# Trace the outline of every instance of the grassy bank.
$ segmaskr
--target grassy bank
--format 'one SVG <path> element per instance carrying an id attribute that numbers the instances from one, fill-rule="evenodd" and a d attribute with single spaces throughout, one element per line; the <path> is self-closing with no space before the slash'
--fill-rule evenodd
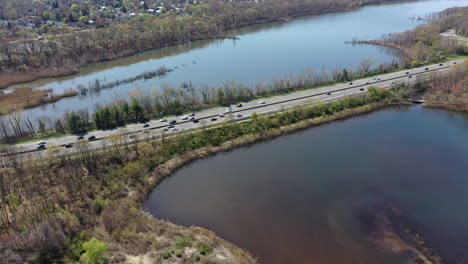
<path id="1" fill-rule="evenodd" d="M 18 87 L 10 93 L 5 93 L 0 91 L 0 114 L 5 114 L 10 112 L 14 110 L 19 110 L 36 107 L 42 105 L 55 102 L 63 98 L 76 96 L 77 92 L 74 90 L 68 90 L 61 94 L 53 94 L 52 90 L 35 90 L 29 87 Z"/>
<path id="2" fill-rule="evenodd" d="M 61 69 L 53 68 L 48 69 L 40 70 L 34 70 L 22 72 L 9 72 L 0 74 L 0 89 L 4 89 L 11 85 L 25 83 L 33 81 L 42 78 L 56 78 L 69 75 L 75 74 L 79 72 L 79 69 L 75 69 L 59 68 Z"/>

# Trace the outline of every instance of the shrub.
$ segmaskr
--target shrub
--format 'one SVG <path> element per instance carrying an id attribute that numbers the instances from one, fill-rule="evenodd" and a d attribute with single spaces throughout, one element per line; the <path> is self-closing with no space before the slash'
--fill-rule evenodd
<path id="1" fill-rule="evenodd" d="M 82 258 L 84 259 L 86 263 L 95 264 L 108 262 L 105 256 L 107 254 L 108 250 L 108 249 L 107 245 L 103 242 L 93 237 L 88 241 L 83 243 L 83 247 L 84 253 L 82 254 Z"/>

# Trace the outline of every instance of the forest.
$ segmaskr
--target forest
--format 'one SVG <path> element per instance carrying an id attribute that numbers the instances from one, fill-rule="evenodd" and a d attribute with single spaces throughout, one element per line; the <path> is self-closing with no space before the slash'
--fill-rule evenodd
<path id="1" fill-rule="evenodd" d="M 44 40 L 30 39 L 0 43 L 0 72 L 21 72 L 48 69 L 76 69 L 86 64 L 128 56 L 143 51 L 195 40 L 223 37 L 226 30 L 247 25 L 271 21 L 287 19 L 304 14 L 315 14 L 353 9 L 376 0 L 292 0 L 288 1 L 280 0 L 266 0 L 258 2 L 228 2 L 211 0 L 200 4 L 188 6 L 184 14 L 178 15 L 170 12 L 160 16 L 142 15 L 131 19 L 112 22 L 103 27 L 91 30 L 69 31 L 63 34 L 48 35 Z"/>
<path id="2" fill-rule="evenodd" d="M 449 54 L 468 55 L 468 45 L 452 38 L 445 37 L 439 34 L 448 30 L 453 29 L 457 35 L 464 37 L 468 37 L 468 7 L 456 7 L 444 10 L 444 11 L 429 15 L 426 19 L 430 20 L 430 23 L 416 27 L 415 29 L 400 33 L 393 33 L 384 35 L 379 41 L 386 43 L 392 43 L 404 50 L 408 50 L 411 58 L 408 63 L 412 65 L 417 65 L 444 60 Z"/>

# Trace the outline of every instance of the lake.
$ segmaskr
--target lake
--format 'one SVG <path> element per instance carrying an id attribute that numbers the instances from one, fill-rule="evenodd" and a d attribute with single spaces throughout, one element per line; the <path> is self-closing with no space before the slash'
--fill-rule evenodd
<path id="1" fill-rule="evenodd" d="M 163 66 L 175 69 L 164 77 L 138 81 L 103 91 L 97 94 L 63 99 L 55 103 L 32 109 L 25 110 L 24 114 L 31 117 L 46 115 L 52 117 L 57 117 L 68 111 L 86 108 L 92 110 L 97 103 L 103 105 L 117 98 L 127 98 L 129 90 L 138 89 L 145 93 L 155 90 L 165 84 L 179 86 L 184 82 L 190 81 L 196 86 L 204 84 L 214 87 L 231 80 L 247 85 L 253 85 L 268 80 L 281 78 L 290 73 L 301 73 L 306 69 L 329 70 L 355 66 L 366 58 L 374 58 L 376 63 L 398 60 L 399 54 L 394 50 L 388 48 L 369 45 L 350 45 L 344 43 L 354 38 L 363 39 L 375 39 L 386 33 L 399 32 L 411 29 L 425 22 L 411 18 L 425 15 L 451 7 L 468 5 L 468 0 L 427 0 L 423 1 L 404 1 L 366 6 L 354 11 L 299 17 L 287 22 L 275 22 L 249 26 L 233 30 L 229 34 L 238 36 L 239 40 L 210 40 L 198 41 L 141 53 L 136 55 L 112 61 L 93 64 L 86 67 L 78 74 L 57 78 L 42 79 L 26 84 L 39 89 L 52 89 L 57 93 L 99 80 L 104 83 L 133 76 Z"/>
<path id="2" fill-rule="evenodd" d="M 221 153 L 192 163 L 180 169 L 159 184 L 144 202 L 143 207 L 158 218 L 187 226 L 196 225 L 212 230 L 223 238 L 249 251 L 263 263 L 273 264 L 290 263 L 342 264 L 347 263 L 371 264 L 380 263 L 385 264 L 410 263 L 407 257 L 390 254 L 376 249 L 370 241 L 358 215 L 359 211 L 380 203 L 390 201 L 399 205 L 417 225 L 418 229 L 431 246 L 449 263 L 467 263 L 468 223 L 468 115 L 416 106 L 387 108 L 377 112 L 309 129 L 266 142 Z"/>

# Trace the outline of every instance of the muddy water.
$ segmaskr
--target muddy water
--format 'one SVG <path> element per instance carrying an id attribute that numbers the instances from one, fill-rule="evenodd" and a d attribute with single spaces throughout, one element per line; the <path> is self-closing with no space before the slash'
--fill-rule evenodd
<path id="1" fill-rule="evenodd" d="M 383 201 L 397 202 L 415 222 L 427 241 L 450 263 L 467 263 L 468 223 L 468 115 L 414 106 L 391 108 L 367 115 L 322 126 L 253 146 L 219 154 L 193 163 L 179 170 L 172 176 L 165 180 L 152 192 L 144 203 L 144 207 L 157 217 L 188 226 L 197 225 L 213 230 L 222 237 L 250 251 L 263 263 L 273 264 L 280 263 L 335 264 L 351 263 L 368 264 L 383 263 L 410 263 L 406 256 L 395 256 L 378 250 L 368 242 L 366 233 L 357 216 L 358 211 Z"/>

